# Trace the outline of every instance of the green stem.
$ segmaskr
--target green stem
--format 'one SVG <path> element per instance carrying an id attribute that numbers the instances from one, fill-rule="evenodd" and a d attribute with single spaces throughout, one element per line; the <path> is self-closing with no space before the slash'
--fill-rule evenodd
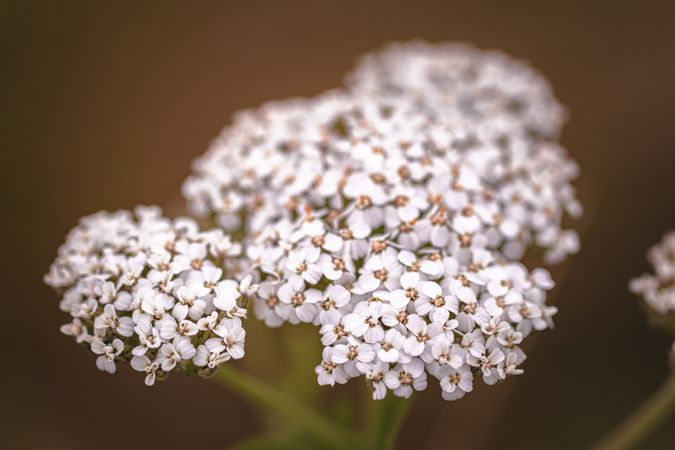
<path id="1" fill-rule="evenodd" d="M 669 414 L 675 406 L 675 371 L 659 389 L 615 430 L 594 447 L 594 450 L 626 450 L 634 447 L 639 443 L 667 418 Z"/>
<path id="2" fill-rule="evenodd" d="M 387 450 L 391 448 L 398 434 L 398 432 L 412 403 L 412 398 L 409 399 L 397 398 L 390 393 L 384 400 L 373 400 L 369 399 L 370 404 L 368 408 L 367 427 L 366 433 L 369 439 L 371 449 L 376 450 Z"/>
<path id="3" fill-rule="evenodd" d="M 220 367 L 216 373 L 218 379 L 258 405 L 271 411 L 286 419 L 290 423 L 306 431 L 322 442 L 328 447 L 338 450 L 352 449 L 357 447 L 349 431 L 341 427 L 310 407 L 298 402 L 293 398 L 288 396 L 271 386 L 227 364 Z"/>

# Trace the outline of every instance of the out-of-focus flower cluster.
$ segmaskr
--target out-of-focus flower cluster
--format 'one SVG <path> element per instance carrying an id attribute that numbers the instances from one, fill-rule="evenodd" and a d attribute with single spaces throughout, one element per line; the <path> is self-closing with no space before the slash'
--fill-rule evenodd
<path id="1" fill-rule="evenodd" d="M 275 102 L 238 114 L 205 155 L 194 163 L 194 173 L 182 187 L 192 213 L 212 217 L 225 229 L 243 233 L 246 258 L 257 270 L 255 281 L 261 286 L 254 298 L 255 314 L 270 326 L 303 322 L 319 325 L 324 351 L 317 373 L 319 384 L 345 383 L 349 378 L 364 376 L 376 399 L 383 398 L 389 389 L 402 398 L 426 387 L 427 376 L 438 377 L 446 399 L 457 399 L 472 390 L 475 373 L 489 385 L 523 371 L 518 367 L 526 357 L 518 345 L 532 331 L 551 327 L 556 308 L 546 305 L 546 293 L 554 284 L 545 269 L 528 270 L 519 262 L 528 248 L 539 247 L 551 263 L 579 250 L 576 232 L 561 229 L 565 215 L 578 216 L 582 211 L 571 183 L 579 169 L 554 140 L 564 119 L 564 110 L 555 100 L 546 81 L 526 65 L 495 52 L 483 52 L 463 46 L 397 45 L 365 58 L 348 78 L 348 89 L 327 92 L 315 98 Z"/>
<path id="2" fill-rule="evenodd" d="M 246 317 L 245 300 L 255 289 L 249 277 L 240 282 L 225 277 L 239 274 L 240 247 L 219 229 L 200 232 L 195 220 L 183 218 L 172 220 L 165 218 L 157 207 L 138 207 L 133 214 L 124 210 L 116 213 L 102 212 L 82 218 L 78 226 L 72 229 L 44 281 L 62 293 L 60 308 L 72 316 L 72 321 L 61 327 L 61 331 L 87 346 L 97 355 L 96 365 L 101 370 L 114 374 L 117 362 L 129 361 L 134 370 L 146 373 L 145 382 L 148 386 L 176 370 L 208 377 L 222 362 L 243 357 L 245 334 L 241 319 Z"/>
<path id="3" fill-rule="evenodd" d="M 675 231 L 670 231 L 663 237 L 662 241 L 651 248 L 648 252 L 647 257 L 653 268 L 655 274 L 645 274 L 632 280 L 629 287 L 632 292 L 643 297 L 648 306 L 659 315 L 666 315 L 675 309 Z"/>
<path id="4" fill-rule="evenodd" d="M 547 80 L 525 62 L 517 60 L 499 51 L 480 51 L 473 47 L 462 43 L 444 43 L 432 45 L 414 40 L 413 42 L 391 44 L 380 51 L 368 54 L 361 58 L 356 69 L 347 76 L 347 84 L 355 95 L 412 99 L 417 105 L 443 121 L 466 125 L 482 136 L 491 139 L 498 139 L 504 137 L 521 139 L 544 138 L 554 139 L 558 137 L 567 115 L 563 106 L 558 103 Z"/>

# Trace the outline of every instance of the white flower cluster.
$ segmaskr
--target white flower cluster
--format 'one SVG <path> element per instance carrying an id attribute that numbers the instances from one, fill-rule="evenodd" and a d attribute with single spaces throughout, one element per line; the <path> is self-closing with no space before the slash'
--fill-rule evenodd
<path id="1" fill-rule="evenodd" d="M 363 57 L 354 71 L 346 77 L 352 96 L 390 102 L 394 99 L 409 106 L 427 126 L 426 134 L 433 136 L 439 128 L 450 127 L 454 132 L 455 139 L 450 143 L 459 149 L 480 154 L 484 164 L 481 176 L 501 197 L 504 210 L 514 216 L 518 223 L 519 241 L 525 245 L 534 244 L 546 250 L 545 257 L 548 263 L 560 262 L 569 254 L 578 252 L 579 240 L 576 231 L 561 229 L 565 213 L 574 218 L 581 216 L 582 210 L 571 181 L 578 176 L 578 166 L 555 141 L 566 119 L 565 109 L 557 101 L 547 80 L 525 62 L 518 61 L 499 51 L 481 51 L 465 44 L 449 43 L 432 44 L 414 42 L 394 44 Z M 523 247 L 517 250 L 512 247 L 503 253 L 511 259 L 521 259 Z M 410 124 L 408 118 L 395 125 Z"/>
<path id="2" fill-rule="evenodd" d="M 576 232 L 562 229 L 564 217 L 582 214 L 572 182 L 579 169 L 555 141 L 566 116 L 545 80 L 529 66 L 496 52 L 483 52 L 461 45 L 398 44 L 363 59 L 348 79 L 348 86 L 313 98 L 281 101 L 239 113 L 206 154 L 194 163 L 194 173 L 182 186 L 190 211 L 200 217 L 212 217 L 219 226 L 241 239 L 244 251 L 219 229 L 202 233 L 191 219 L 164 219 L 157 208 L 140 208 L 135 212 L 101 213 L 85 218 L 70 234 L 45 280 L 64 294 L 60 307 L 74 317 L 62 330 L 97 352 L 99 369 L 114 372 L 116 360 L 130 360 L 134 369 L 145 372 L 147 385 L 176 368 L 207 376 L 224 360 L 243 357 L 244 332 L 241 321 L 250 297 L 257 317 L 271 327 L 302 322 L 319 326 L 324 358 L 316 370 L 320 384 L 345 383 L 349 378 L 364 377 L 376 400 L 389 392 L 404 398 L 425 387 L 428 375 L 439 379 L 444 399 L 455 400 L 472 390 L 475 375 L 489 385 L 521 372 L 525 355 L 518 345 L 534 330 L 550 329 L 556 308 L 546 304 L 546 291 L 554 286 L 546 269 L 527 270 L 520 261 L 528 249 L 541 249 L 548 263 L 560 261 L 579 248 Z"/>
<path id="3" fill-rule="evenodd" d="M 62 293 L 60 308 L 72 316 L 72 322 L 62 326 L 61 331 L 88 346 L 98 357 L 95 363 L 99 369 L 111 373 L 116 372 L 116 362 L 129 360 L 133 369 L 146 373 L 145 382 L 148 386 L 176 369 L 208 377 L 222 362 L 243 357 L 245 334 L 241 319 L 246 317 L 246 310 L 241 305 L 254 290 L 249 277 L 240 282 L 224 278 L 224 274 L 239 273 L 233 258 L 240 254 L 240 249 L 219 228 L 201 233 L 193 220 L 184 218 L 172 220 L 162 217 L 158 207 L 138 207 L 134 214 L 124 211 L 114 213 L 102 212 L 83 218 L 68 236 L 44 281 Z"/>
<path id="4" fill-rule="evenodd" d="M 557 143 L 542 137 L 556 134 L 564 117 L 545 80 L 527 66 L 496 52 L 482 52 L 462 46 L 409 44 L 400 45 L 365 58 L 352 75 L 350 89 L 346 91 L 331 91 L 316 98 L 268 103 L 258 110 L 242 112 L 213 144 L 208 153 L 194 163 L 195 174 L 186 181 L 183 191 L 191 211 L 199 216 L 215 215 L 219 224 L 233 231 L 244 223 L 247 233 L 256 233 L 285 215 L 323 167 L 327 147 L 353 148 L 357 152 L 374 138 L 395 142 L 417 142 L 419 146 L 438 149 L 449 162 L 459 158 L 472 160 L 481 181 L 498 201 L 503 219 L 501 251 L 509 260 L 520 260 L 528 247 L 536 246 L 543 249 L 547 263 L 559 262 L 580 248 L 576 231 L 561 229 L 564 216 L 578 217 L 582 211 L 571 182 L 578 174 L 578 166 Z M 523 104 L 519 109 L 506 107 L 517 100 Z M 455 72 L 464 75 L 453 81 L 448 77 Z"/>
<path id="5" fill-rule="evenodd" d="M 415 44 L 396 47 L 366 58 L 349 78 L 349 89 L 332 91 L 317 97 L 269 103 L 259 109 L 241 113 L 194 165 L 194 173 L 182 187 L 192 213 L 212 217 L 224 228 L 243 231 L 247 259 L 257 268 L 260 287 L 254 300 L 255 314 L 269 326 L 303 322 L 319 325 L 324 352 L 317 370 L 319 384 L 345 383 L 349 378 L 364 376 L 376 399 L 384 398 L 388 389 L 402 398 L 426 386 L 427 374 L 439 378 L 444 398 L 456 400 L 472 389 L 474 374 L 479 373 L 488 385 L 523 371 L 518 367 L 526 357 L 518 345 L 530 332 L 551 327 L 556 308 L 545 304 L 547 290 L 554 285 L 547 271 L 539 268 L 531 273 L 519 262 L 529 247 L 543 248 L 550 263 L 578 250 L 577 233 L 560 228 L 565 214 L 576 216 L 582 211 L 571 183 L 579 168 L 553 140 L 565 117 L 544 79 L 527 66 L 495 52 L 486 53 L 460 46 Z"/>
<path id="6" fill-rule="evenodd" d="M 525 62 L 516 60 L 500 51 L 482 51 L 463 43 L 448 43 L 430 44 L 419 41 L 391 44 L 380 51 L 368 54 L 361 58 L 355 70 L 347 76 L 347 84 L 356 95 L 370 95 L 409 98 L 447 122 L 467 124 L 484 136 L 498 137 L 505 134 L 510 137 L 527 138 L 538 137 L 557 138 L 567 115 L 563 106 L 558 103 L 547 80 Z"/>
<path id="7" fill-rule="evenodd" d="M 654 274 L 645 274 L 630 281 L 630 290 L 634 293 L 642 296 L 650 308 L 660 315 L 665 315 L 675 310 L 675 231 L 670 231 L 663 238 L 661 242 L 650 249 L 647 256 L 654 269 Z"/>
<path id="8" fill-rule="evenodd" d="M 522 371 L 517 367 L 526 358 L 518 345 L 532 330 L 549 328 L 557 308 L 545 305 L 546 291 L 554 285 L 547 271 L 539 268 L 531 274 L 519 263 L 506 261 L 495 249 L 502 238 L 499 202 L 482 183 L 470 161 L 448 161 L 449 156 L 413 143 L 371 139 L 368 144 L 324 149 L 325 165 L 309 175 L 313 180 L 303 191 L 295 193 L 305 201 L 295 209 L 296 219 L 285 219 L 264 229 L 247 250 L 249 258 L 260 267 L 261 285 L 253 304 L 257 316 L 270 326 L 303 322 L 319 325 L 324 350 L 322 363 L 317 367 L 319 384 L 345 383 L 351 377 L 365 376 L 376 400 L 384 397 L 388 389 L 403 397 L 426 387 L 427 373 L 440 379 L 446 399 L 456 399 L 472 389 L 473 372 L 479 371 L 488 385 Z"/>

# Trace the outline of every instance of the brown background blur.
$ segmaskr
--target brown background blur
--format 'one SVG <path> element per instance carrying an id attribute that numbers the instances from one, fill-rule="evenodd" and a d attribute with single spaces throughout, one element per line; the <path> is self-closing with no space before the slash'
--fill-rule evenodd
<path id="1" fill-rule="evenodd" d="M 668 337 L 649 327 L 636 299 L 626 291 L 627 279 L 648 269 L 643 254 L 675 221 L 675 10 L 663 2 L 476 2 L 283 2 L 228 4 L 212 2 L 134 2 L 124 6 L 116 2 L 2 2 L 0 7 L 2 42 L 2 132 L 3 230 L 2 386 L 0 447 L 10 449 L 224 448 L 262 430 L 258 416 L 237 395 L 214 383 L 178 376 L 149 390 L 143 386 L 140 375 L 125 369 L 113 377 L 95 370 L 94 358 L 57 331 L 66 318 L 57 308 L 57 299 L 41 280 L 58 246 L 79 216 L 103 209 L 127 208 L 139 203 L 179 204 L 179 187 L 195 159 L 238 109 L 293 95 L 312 95 L 337 85 L 357 56 L 388 41 L 420 37 L 432 40 L 462 40 L 500 49 L 529 60 L 551 80 L 559 98 L 572 112 L 562 140 L 583 169 L 580 187 L 586 210 L 583 249 L 563 270 L 565 282 L 558 288 L 555 301 L 561 308 L 554 331 L 541 334 L 525 366 L 526 374 L 492 389 L 511 393 L 497 423 L 472 428 L 461 421 L 465 411 L 477 408 L 492 409 L 492 394 L 452 403 L 441 402 L 436 387 L 419 395 L 400 438 L 399 448 L 582 449 L 598 439 L 658 386 L 667 374 Z M 675 416 L 641 448 L 675 449 Z M 260 359 L 277 350 L 257 347 L 252 337 L 247 350 Z"/>

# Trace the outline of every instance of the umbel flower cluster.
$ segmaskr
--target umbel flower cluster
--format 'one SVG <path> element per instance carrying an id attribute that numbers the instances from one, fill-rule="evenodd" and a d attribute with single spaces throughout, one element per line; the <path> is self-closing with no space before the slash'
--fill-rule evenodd
<path id="1" fill-rule="evenodd" d="M 458 43 L 445 43 L 432 45 L 422 42 L 409 42 L 389 45 L 384 50 L 368 54 L 361 58 L 355 70 L 347 76 L 347 83 L 352 92 L 362 95 L 403 98 L 412 100 L 444 121 L 465 124 L 483 136 L 499 138 L 505 134 L 526 138 L 533 136 L 556 139 L 566 119 L 566 110 L 557 101 L 547 80 L 527 64 L 514 59 L 499 51 L 479 51 L 469 45 Z"/>
<path id="2" fill-rule="evenodd" d="M 157 207 L 138 207 L 133 214 L 126 211 L 113 213 L 101 212 L 81 219 L 79 225 L 72 230 L 45 278 L 45 282 L 63 292 L 59 308 L 72 316 L 72 321 L 62 326 L 61 331 L 87 346 L 97 355 L 96 364 L 99 369 L 111 373 L 116 372 L 116 362 L 129 361 L 134 370 L 146 373 L 145 383 L 150 386 L 176 369 L 208 377 L 222 362 L 243 357 L 245 334 L 241 320 L 246 314 L 242 299 L 254 291 L 248 280 L 240 282 L 225 278 L 224 274 L 238 272 L 236 258 L 240 250 L 220 228 L 201 233 L 193 219 L 165 219 Z"/>
<path id="3" fill-rule="evenodd" d="M 403 397 L 426 387 L 427 373 L 440 379 L 445 398 L 456 399 L 472 389 L 473 371 L 481 371 L 485 383 L 492 384 L 512 374 L 520 373 L 519 365 L 526 357 L 517 345 L 534 329 L 548 329 L 556 309 L 545 304 L 546 292 L 553 284 L 547 272 L 541 268 L 531 274 L 519 263 L 506 261 L 495 249 L 501 239 L 498 200 L 483 187 L 472 166 L 462 161 L 448 162 L 446 156 L 394 142 L 372 140 L 365 146 L 340 150 L 323 148 L 328 161 L 319 173 L 325 174 L 299 195 L 306 200 L 296 220 L 284 220 L 265 229 L 248 248 L 249 256 L 260 264 L 261 286 L 254 304 L 257 315 L 269 325 L 304 322 L 318 324 L 325 349 L 317 371 L 320 384 L 344 383 L 350 377 L 365 376 L 377 400 L 384 397 L 388 389 Z"/>
<path id="4" fill-rule="evenodd" d="M 646 303 L 653 311 L 662 316 L 670 313 L 675 310 L 675 231 L 670 231 L 663 237 L 662 241 L 651 248 L 648 252 L 647 257 L 653 268 L 655 274 L 645 274 L 632 280 L 629 286 L 632 292 L 643 297 Z"/>
<path id="5" fill-rule="evenodd" d="M 462 46 L 399 45 L 365 58 L 348 78 L 348 89 L 331 91 L 314 98 L 273 102 L 237 115 L 205 155 L 194 163 L 194 173 L 182 187 L 192 213 L 211 218 L 228 230 L 242 232 L 247 259 L 256 270 L 255 281 L 261 285 L 254 298 L 255 315 L 269 326 L 304 322 L 319 326 L 324 356 L 316 369 L 319 384 L 345 383 L 349 378 L 364 377 L 376 400 L 384 397 L 389 390 L 401 398 L 426 387 L 428 375 L 439 379 L 445 399 L 457 399 L 472 390 L 476 374 L 490 385 L 519 372 L 525 355 L 518 345 L 533 331 L 551 327 L 556 308 L 546 304 L 546 293 L 554 284 L 544 268 L 529 272 L 520 261 L 528 248 L 541 248 L 549 262 L 559 261 L 579 248 L 576 233 L 562 229 L 563 217 L 582 213 L 571 183 L 579 169 L 554 140 L 564 119 L 564 110 L 555 101 L 547 83 L 534 70 L 499 53 L 485 53 Z"/>
<path id="6" fill-rule="evenodd" d="M 502 251 L 508 259 L 519 260 L 528 246 L 541 249 L 547 262 L 558 262 L 580 248 L 576 232 L 561 228 L 564 216 L 578 217 L 582 211 L 571 182 L 578 174 L 578 166 L 556 142 L 546 136 L 556 136 L 564 116 L 564 110 L 555 100 L 546 81 L 526 65 L 496 52 L 482 52 L 463 46 L 409 44 L 397 45 L 365 58 L 349 78 L 349 90 L 330 91 L 315 98 L 271 102 L 258 109 L 239 113 L 231 126 L 225 129 L 205 155 L 194 163 L 194 174 L 182 186 L 190 210 L 199 217 L 213 215 L 221 226 L 233 231 L 243 226 L 250 237 L 303 203 L 304 194 L 325 167 L 326 148 L 351 148 L 352 154 L 364 151 L 373 139 L 412 146 L 409 155 L 421 147 L 443 153 L 447 162 L 469 158 L 476 167 L 476 175 L 500 204 Z"/>
<path id="7" fill-rule="evenodd" d="M 256 316 L 270 327 L 300 323 L 315 324 L 324 349 L 316 367 L 319 385 L 335 385 L 356 377 L 363 378 L 377 400 L 390 392 L 403 398 L 426 387 L 428 376 L 439 380 L 444 399 L 455 400 L 472 390 L 476 377 L 490 385 L 521 372 L 525 354 L 519 346 L 533 331 L 550 328 L 557 309 L 545 302 L 554 283 L 546 269 L 528 270 L 522 262 L 526 253 L 554 264 L 579 249 L 577 233 L 564 228 L 564 221 L 582 214 L 572 183 L 579 169 L 556 140 L 566 116 L 547 82 L 534 69 L 499 52 L 484 52 L 463 45 L 396 44 L 362 59 L 347 79 L 346 86 L 311 98 L 278 101 L 238 113 L 205 154 L 193 163 L 193 173 L 182 185 L 190 213 L 218 227 L 202 233 L 192 219 L 166 219 L 155 209 L 90 216 L 72 231 L 45 281 L 63 292 L 61 307 L 74 317 L 62 330 L 99 353 L 98 368 L 114 372 L 115 361 L 130 360 L 133 368 L 147 373 L 146 384 L 176 368 L 208 376 L 222 361 L 243 356 L 243 318 L 251 302 Z"/>

